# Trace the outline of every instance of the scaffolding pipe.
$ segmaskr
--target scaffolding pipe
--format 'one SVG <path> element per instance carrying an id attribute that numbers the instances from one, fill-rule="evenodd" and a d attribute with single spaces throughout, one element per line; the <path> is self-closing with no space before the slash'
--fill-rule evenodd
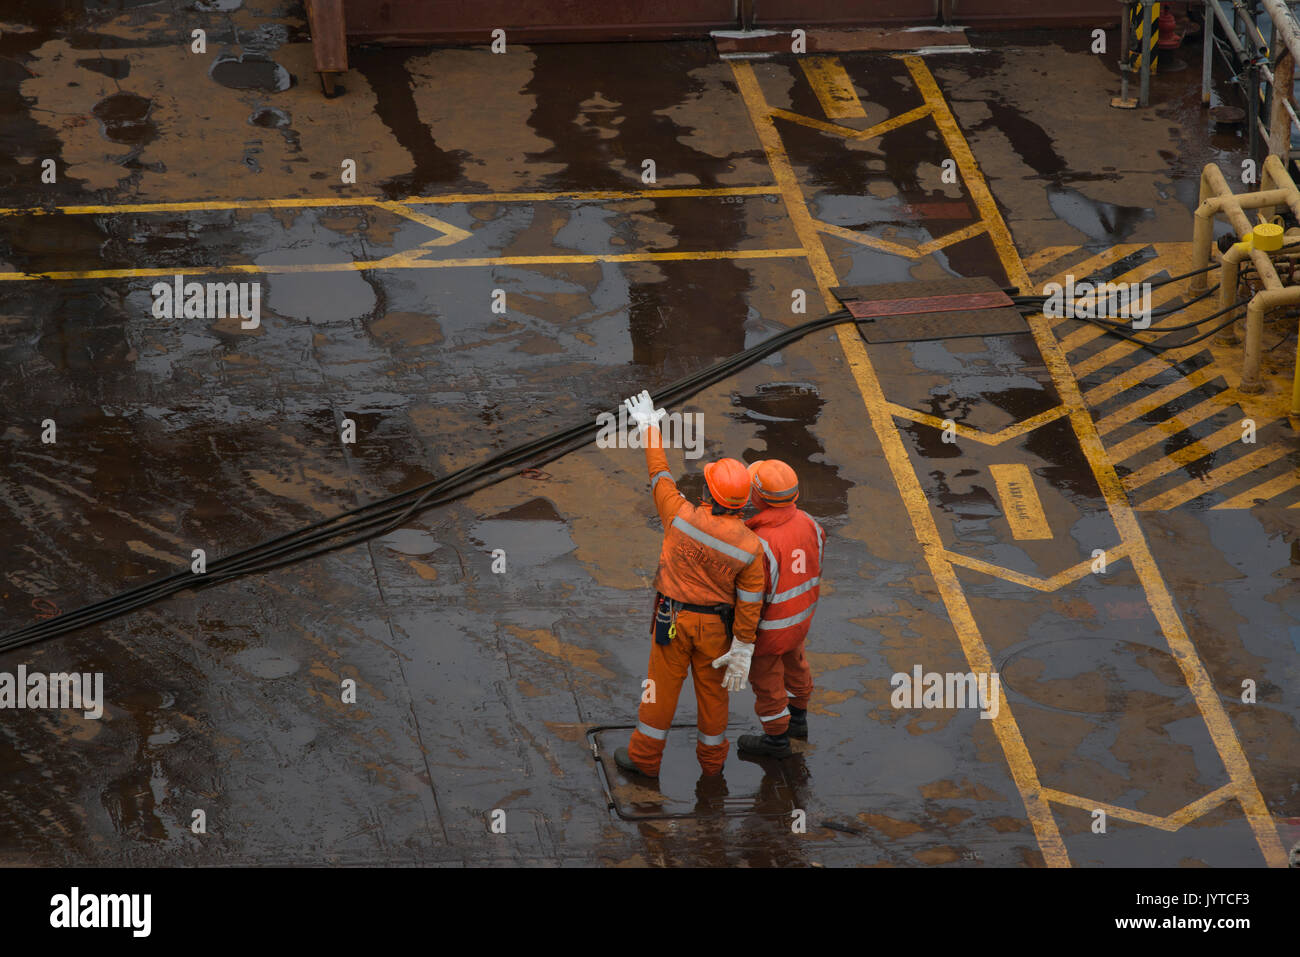
<path id="1" fill-rule="evenodd" d="M 1291 10 L 1283 0 L 1262 0 L 1262 5 L 1269 15 L 1273 25 L 1275 39 L 1280 39 L 1293 58 L 1300 58 L 1300 26 L 1297 22 Z"/>
<path id="2" fill-rule="evenodd" d="M 1214 47 L 1214 17 L 1210 9 L 1216 0 L 1205 0 L 1204 5 L 1203 23 L 1202 80 L 1202 106 L 1208 106 L 1211 101 L 1212 59 Z"/>
<path id="3" fill-rule="evenodd" d="M 1291 126 L 1300 127 L 1300 119 L 1291 101 L 1295 61 L 1289 50 L 1282 49 L 1276 67 L 1276 74 L 1262 67 L 1263 76 L 1272 89 L 1272 111 L 1268 133 L 1268 143 L 1269 153 L 1283 157 L 1290 157 Z"/>

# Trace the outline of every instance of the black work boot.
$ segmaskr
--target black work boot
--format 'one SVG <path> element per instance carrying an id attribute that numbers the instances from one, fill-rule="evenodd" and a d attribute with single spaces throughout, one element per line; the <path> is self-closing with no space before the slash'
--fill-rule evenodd
<path id="1" fill-rule="evenodd" d="M 788 732 L 776 736 L 768 735 L 743 735 L 738 738 L 738 750 L 743 754 L 756 757 L 784 758 L 792 756 L 793 752 L 790 746 Z"/>
<path id="2" fill-rule="evenodd" d="M 614 754 L 615 763 L 619 769 L 629 774 L 635 775 L 646 779 L 657 780 L 658 774 L 650 774 L 641 769 L 634 761 L 631 757 L 627 748 L 617 748 Z"/>
<path id="3" fill-rule="evenodd" d="M 808 735 L 807 710 L 789 706 L 790 716 L 787 734 L 791 737 L 806 740 Z"/>

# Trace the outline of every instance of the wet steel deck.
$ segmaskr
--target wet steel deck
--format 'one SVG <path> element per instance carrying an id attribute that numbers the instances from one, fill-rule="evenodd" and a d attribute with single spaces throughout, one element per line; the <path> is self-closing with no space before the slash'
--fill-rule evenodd
<path id="1" fill-rule="evenodd" d="M 105 671 L 107 705 L 98 723 L 56 711 L 0 713 L 0 863 L 734 864 L 739 865 L 1278 865 L 1300 834 L 1296 681 L 1300 660 L 1300 456 L 1284 410 L 1293 344 L 1272 353 L 1266 395 L 1240 396 L 1237 352 L 1203 342 L 1158 363 L 1083 326 L 1035 317 L 1023 334 L 865 345 L 851 327 L 814 335 L 697 397 L 709 456 L 782 457 L 799 469 L 804 507 L 830 531 L 823 596 L 808 650 L 817 676 L 809 743 L 782 768 L 729 758 L 725 788 L 698 779 L 689 729 L 670 736 L 661 794 L 624 779 L 608 759 L 634 718 L 646 656 L 647 599 L 659 542 L 639 451 L 591 448 L 429 514 L 371 544 L 177 599 L 59 640 L 0 656 L 0 670 Z M 732 354 L 793 323 L 792 290 L 806 291 L 809 317 L 832 307 L 835 287 L 980 275 L 1028 289 L 1061 274 L 1136 279 L 1184 268 L 1200 165 L 1240 163 L 1242 142 L 1203 134 L 1194 71 L 1158 76 L 1150 111 L 1110 111 L 1115 72 L 1075 34 L 971 35 L 980 52 L 919 58 L 872 54 L 721 62 L 708 43 L 354 51 L 341 99 L 320 97 L 301 23 L 271 2 L 194 17 L 211 35 L 206 55 L 190 54 L 165 5 L 54 21 L 33 4 L 0 31 L 0 393 L 4 398 L 0 508 L 10 533 L 0 563 L 4 631 L 185 567 L 197 546 L 216 556 L 433 477 Z M 262 324 L 153 318 L 151 285 L 174 275 L 261 281 Z M 934 672 L 998 669 L 1007 698 L 1000 714 L 891 708 L 889 676 L 919 666 Z M 1048 537 L 1015 538 L 990 467 L 1024 465 L 1034 477 Z M 731 737 L 755 727 L 750 692 L 733 695 Z M 699 463 L 669 455 L 689 494 L 702 491 Z M 1260 422 L 1255 446 L 1223 438 L 1247 413 Z M 40 160 L 55 158 L 58 182 L 40 186 Z M 43 419 L 57 420 L 57 444 L 39 442 Z M 356 422 L 356 444 L 338 441 L 342 418 Z M 1091 575 L 1094 549 L 1107 550 L 1107 574 Z M 807 812 L 807 833 L 791 833 L 791 810 Z M 492 810 L 506 810 L 506 834 L 490 832 Z M 339 700 L 344 679 L 357 682 L 357 704 Z M 207 833 L 190 832 L 192 810 L 206 811 Z M 694 721 L 688 693 L 675 720 Z"/>

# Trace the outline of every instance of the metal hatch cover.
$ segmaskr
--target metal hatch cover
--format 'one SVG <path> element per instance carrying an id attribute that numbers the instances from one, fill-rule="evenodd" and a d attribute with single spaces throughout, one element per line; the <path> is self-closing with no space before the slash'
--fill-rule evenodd
<path id="1" fill-rule="evenodd" d="M 791 819 L 791 811 L 807 806 L 804 792 L 810 776 L 803 757 L 804 742 L 795 742 L 796 755 L 785 759 L 756 759 L 739 757 L 735 743 L 736 731 L 747 728 L 727 728 L 733 745 L 723 775 L 703 776 L 697 763 L 694 744 L 696 730 L 693 724 L 673 723 L 658 782 L 631 777 L 615 767 L 612 752 L 625 744 L 635 725 L 599 725 L 588 728 L 587 739 L 609 810 L 623 821 L 679 820 L 724 817 Z"/>
<path id="2" fill-rule="evenodd" d="M 875 320 L 858 325 L 866 341 L 873 344 L 1021 334 L 1029 334 L 1027 323 L 1003 288 L 989 277 L 974 277 L 834 288 L 832 293 L 856 318 Z"/>

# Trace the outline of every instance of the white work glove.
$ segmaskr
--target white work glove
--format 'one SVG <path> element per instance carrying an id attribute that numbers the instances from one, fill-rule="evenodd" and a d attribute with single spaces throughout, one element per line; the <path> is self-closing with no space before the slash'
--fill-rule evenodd
<path id="1" fill-rule="evenodd" d="M 711 666 L 716 669 L 725 666 L 727 669 L 722 682 L 724 689 L 728 691 L 740 691 L 745 689 L 754 650 L 754 643 L 745 643 L 734 637 L 727 653 L 714 660 Z"/>
<path id="2" fill-rule="evenodd" d="M 640 429 L 644 429 L 648 426 L 653 425 L 657 427 L 659 422 L 667 413 L 663 408 L 655 410 L 653 401 L 648 391 L 643 390 L 639 395 L 626 399 L 624 403 L 630 417 Z"/>

